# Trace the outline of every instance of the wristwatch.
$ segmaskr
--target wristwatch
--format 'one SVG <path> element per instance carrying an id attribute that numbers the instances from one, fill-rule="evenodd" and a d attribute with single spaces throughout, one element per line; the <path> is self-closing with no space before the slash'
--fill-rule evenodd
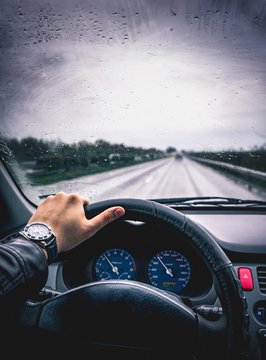
<path id="1" fill-rule="evenodd" d="M 51 262 L 57 257 L 58 253 L 57 245 L 56 241 L 56 237 L 52 230 L 50 226 L 44 223 L 40 222 L 34 222 L 25 226 L 25 228 L 18 234 L 20 235 L 27 239 L 37 243 L 43 248 L 46 249 L 48 256 L 48 260 L 49 264 Z"/>

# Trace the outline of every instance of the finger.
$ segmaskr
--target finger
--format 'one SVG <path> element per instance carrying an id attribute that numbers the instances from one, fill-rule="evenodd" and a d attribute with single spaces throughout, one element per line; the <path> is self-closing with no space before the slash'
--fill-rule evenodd
<path id="1" fill-rule="evenodd" d="M 83 204 L 84 205 L 88 205 L 89 204 L 89 200 L 84 198 L 82 198 Z"/>
<path id="2" fill-rule="evenodd" d="M 120 207 L 116 206 L 118 207 L 113 207 L 106 210 L 101 213 L 88 221 L 89 228 L 88 229 L 90 233 L 90 235 L 92 235 L 98 231 L 106 225 L 124 215 L 126 213 L 125 212 L 124 208 Z"/>
<path id="3" fill-rule="evenodd" d="M 83 198 L 76 193 L 71 193 L 69 194 L 59 193 L 63 196 L 61 196 L 64 200 L 66 202 L 75 206 L 78 203 L 83 203 L 81 204 L 85 205 L 89 204 L 89 200 L 84 198 Z M 59 194 L 56 195 L 59 196 Z"/>
<path id="4" fill-rule="evenodd" d="M 76 202 L 80 202 L 84 205 L 85 205 L 89 204 L 89 200 L 80 196 L 79 195 L 75 193 L 73 193 L 66 195 L 68 198 L 68 200 L 74 203 Z"/>

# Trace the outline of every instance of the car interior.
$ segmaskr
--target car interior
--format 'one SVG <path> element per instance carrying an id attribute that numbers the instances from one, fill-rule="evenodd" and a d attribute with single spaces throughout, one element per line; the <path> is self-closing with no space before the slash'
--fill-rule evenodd
<path id="1" fill-rule="evenodd" d="M 122 205 L 126 210 L 125 218 L 107 226 L 94 236 L 93 240 L 86 242 L 70 252 L 61 254 L 56 261 L 49 265 L 49 274 L 45 288 L 19 310 L 14 326 L 22 326 L 50 331 L 61 337 L 71 338 L 74 344 L 76 336 L 84 344 L 93 344 L 97 351 L 97 356 L 109 354 L 115 358 L 122 355 L 134 358 L 145 358 L 154 357 L 154 348 L 157 354 L 182 354 L 182 358 L 192 358 L 194 350 L 198 351 L 199 358 L 219 358 L 223 348 L 237 356 L 247 356 L 251 359 L 263 359 L 265 355 L 265 328 L 266 300 L 265 277 L 266 268 L 265 257 L 265 207 L 258 205 L 247 208 L 219 208 L 207 207 L 196 209 L 188 209 L 159 202 L 128 198 L 97 202 L 85 207 L 86 216 L 90 218 L 112 204 Z M 21 193 L 5 167 L 1 163 L 1 237 L 6 239 L 24 227 L 35 208 Z M 160 252 L 165 257 L 177 258 L 184 270 L 177 283 L 166 276 L 160 291 L 154 275 Z M 119 280 L 107 279 L 106 274 L 102 280 L 100 272 L 104 255 L 117 254 L 130 264 Z M 229 319 L 233 328 L 229 334 L 225 334 L 228 324 Z M 220 274 L 221 269 L 230 269 L 230 273 Z M 195 315 L 202 324 L 195 325 Z M 230 343 L 229 335 L 234 339 L 234 344 Z M 223 359 L 230 355 L 223 353 Z"/>
<path id="2" fill-rule="evenodd" d="M 22 230 L 41 202 L 49 196 L 60 192 L 75 193 L 89 200 L 83 212 L 89 220 L 111 206 L 124 206 L 125 215 L 106 226 L 89 239 L 70 251 L 61 253 L 48 266 L 48 276 L 45 286 L 22 303 L 15 299 L 1 305 L 0 316 L 1 356 L 11 358 L 109 359 L 266 360 L 266 133 L 265 124 L 266 64 L 266 5 L 264 0 L 234 0 L 220 1 L 198 0 L 102 0 L 0 1 L 0 236 L 1 242 L 7 242 Z"/>

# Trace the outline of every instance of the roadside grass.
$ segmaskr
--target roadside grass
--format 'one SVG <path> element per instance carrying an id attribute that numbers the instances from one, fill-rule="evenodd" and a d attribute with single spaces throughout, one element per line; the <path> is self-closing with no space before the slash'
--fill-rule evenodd
<path id="1" fill-rule="evenodd" d="M 27 175 L 28 179 L 32 185 L 47 185 L 66 180 L 70 180 L 75 178 L 93 174 L 105 172 L 107 171 L 139 164 L 142 162 L 137 162 L 131 161 L 133 162 L 119 163 L 113 164 L 99 165 L 91 167 L 83 168 L 85 167 L 79 168 L 75 168 L 61 172 L 53 172 L 41 174 L 28 173 Z"/>

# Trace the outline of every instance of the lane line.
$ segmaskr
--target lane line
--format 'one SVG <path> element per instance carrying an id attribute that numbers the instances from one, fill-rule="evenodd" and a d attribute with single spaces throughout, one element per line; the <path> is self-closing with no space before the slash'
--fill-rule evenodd
<path id="1" fill-rule="evenodd" d="M 203 196 L 203 195 L 201 191 L 197 185 L 193 177 L 188 169 L 187 165 L 185 161 L 183 161 L 183 165 L 187 174 L 192 185 L 194 189 L 196 195 L 193 194 L 193 196 L 199 196 L 199 197 Z"/>

